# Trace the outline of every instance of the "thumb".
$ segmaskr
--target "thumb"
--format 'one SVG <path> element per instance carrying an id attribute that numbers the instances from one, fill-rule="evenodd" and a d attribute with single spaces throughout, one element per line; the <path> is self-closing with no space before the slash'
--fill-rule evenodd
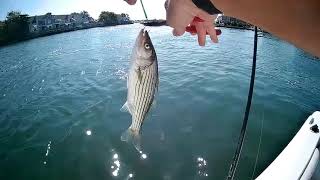
<path id="1" fill-rule="evenodd" d="M 185 30 L 185 28 L 174 28 L 173 31 L 173 35 L 176 36 L 180 36 L 184 34 Z"/>

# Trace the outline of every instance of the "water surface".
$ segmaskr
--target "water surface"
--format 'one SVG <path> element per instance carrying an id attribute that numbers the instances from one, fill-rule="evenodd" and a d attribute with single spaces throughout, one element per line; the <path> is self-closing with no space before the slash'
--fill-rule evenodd
<path id="1" fill-rule="evenodd" d="M 84 30 L 60 34 L 36 39 L 0 48 L 0 179 L 20 180 L 21 179 L 45 180 L 68 179 L 165 179 L 225 179 L 236 145 L 245 107 L 250 77 L 253 42 L 253 31 L 223 29 L 219 44 L 210 44 L 205 47 L 198 47 L 195 37 L 188 35 L 178 38 L 171 36 L 171 29 L 167 27 L 150 28 L 150 34 L 157 52 L 159 64 L 160 83 L 156 106 L 152 108 L 143 126 L 142 140 L 144 149 L 142 154 L 136 151 L 133 146 L 120 141 L 120 134 L 127 129 L 131 122 L 130 115 L 119 110 L 126 100 L 126 76 L 132 47 L 141 25 L 128 25 Z M 320 109 L 320 61 L 292 45 L 271 36 L 259 37 L 256 83 L 246 139 L 237 174 L 237 179 L 251 179 L 253 172 L 255 159 L 257 155 L 261 124 L 263 123 L 262 142 L 254 178 L 261 173 L 285 147 L 311 113 Z"/>

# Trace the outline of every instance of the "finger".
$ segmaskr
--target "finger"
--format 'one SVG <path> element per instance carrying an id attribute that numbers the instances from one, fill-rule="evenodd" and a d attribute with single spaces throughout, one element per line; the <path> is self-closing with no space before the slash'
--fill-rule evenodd
<path id="1" fill-rule="evenodd" d="M 172 32 L 174 36 L 180 36 L 184 34 L 185 30 L 184 28 L 177 28 L 173 29 L 173 32 Z"/>
<path id="2" fill-rule="evenodd" d="M 190 21 L 188 20 L 180 20 L 173 18 L 167 18 L 167 25 L 173 28 L 174 28 L 173 33 L 175 35 L 179 36 L 184 34 L 185 30 L 186 27 L 190 24 L 191 20 Z"/>
<path id="3" fill-rule="evenodd" d="M 199 10 L 197 16 L 198 17 L 203 20 L 206 21 L 211 21 L 211 22 L 216 19 L 217 15 L 211 15 L 206 12 L 202 10 Z"/>
<path id="4" fill-rule="evenodd" d="M 209 24 L 210 25 L 206 24 L 206 26 L 205 24 L 206 30 L 210 36 L 210 39 L 213 41 L 211 42 L 218 43 L 218 39 L 217 36 L 216 31 L 213 26 Z"/>
<path id="5" fill-rule="evenodd" d="M 206 32 L 206 30 L 203 23 L 198 23 L 196 24 L 196 28 L 198 35 L 198 42 L 200 46 L 205 46 Z"/>
<path id="6" fill-rule="evenodd" d="M 174 28 L 173 35 L 179 36 L 185 33 L 185 29 L 191 22 L 194 16 L 193 13 L 190 13 L 194 10 L 190 9 L 189 8 L 189 4 L 187 7 L 186 5 L 180 6 L 177 3 L 177 1 L 169 0 L 165 2 L 166 14 L 167 25 Z M 192 4 L 192 1 L 188 2 Z"/>

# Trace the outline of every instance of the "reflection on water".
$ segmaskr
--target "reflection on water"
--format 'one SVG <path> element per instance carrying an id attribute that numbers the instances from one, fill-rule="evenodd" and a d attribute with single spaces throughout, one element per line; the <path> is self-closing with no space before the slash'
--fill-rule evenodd
<path id="1" fill-rule="evenodd" d="M 138 152 L 141 154 L 141 159 L 147 159 L 147 155 L 141 151 Z"/>
<path id="2" fill-rule="evenodd" d="M 79 180 L 92 179 L 150 179 L 154 180 L 195 179 L 225 179 L 235 149 L 248 90 L 252 54 L 253 32 L 233 29 L 223 29 L 218 44 L 209 44 L 205 47 L 199 47 L 196 42 L 196 38 L 187 34 L 178 38 L 172 36 L 170 27 L 150 27 L 150 35 L 157 51 L 160 77 L 159 92 L 156 97 L 157 106 L 151 109 L 144 123 L 142 133 L 143 152 L 137 152 L 133 146 L 120 140 L 121 133 L 127 128 L 131 119 L 130 114 L 119 112 L 126 98 L 126 79 L 130 56 L 135 38 L 142 26 L 134 25 L 89 29 L 40 38 L 0 48 L 0 179 L 25 179 L 40 180 L 75 179 Z M 257 75 L 247 135 L 236 177 L 241 180 L 251 176 L 258 147 L 262 114 L 264 114 L 263 140 L 255 175 L 260 174 L 285 146 L 312 112 L 320 109 L 319 100 L 320 62 L 316 59 L 288 44 L 272 37 L 260 37 L 258 45 Z"/>
<path id="3" fill-rule="evenodd" d="M 115 153 L 112 158 L 113 162 L 113 164 L 111 166 L 112 175 L 114 176 L 118 176 L 120 169 L 120 164 L 119 157 L 117 153 Z"/>
<path id="4" fill-rule="evenodd" d="M 133 175 L 131 172 L 128 176 L 129 176 L 130 179 L 131 177 L 132 179 Z"/>
<path id="5" fill-rule="evenodd" d="M 196 163 L 197 163 L 198 171 L 198 175 L 201 176 L 207 177 L 208 175 L 206 171 L 207 162 L 204 158 L 200 157 L 198 157 Z"/>
<path id="6" fill-rule="evenodd" d="M 87 130 L 86 133 L 89 137 L 92 133 L 91 130 Z"/>
<path id="7" fill-rule="evenodd" d="M 112 176 L 116 177 L 120 176 L 126 179 L 129 179 L 134 177 L 134 174 L 132 170 L 128 169 L 128 167 L 122 167 L 121 164 L 122 164 L 120 159 L 120 155 L 114 150 L 110 151 L 112 152 L 111 160 L 110 169 Z M 147 159 L 147 156 L 145 152 L 139 151 L 140 158 L 141 162 Z"/>
<path id="8" fill-rule="evenodd" d="M 48 158 L 47 157 L 49 154 L 51 147 L 51 141 L 48 142 L 50 143 L 48 143 L 45 156 L 47 156 L 44 158 Z M 46 160 L 42 163 L 44 164 L 47 164 L 47 161 Z"/>

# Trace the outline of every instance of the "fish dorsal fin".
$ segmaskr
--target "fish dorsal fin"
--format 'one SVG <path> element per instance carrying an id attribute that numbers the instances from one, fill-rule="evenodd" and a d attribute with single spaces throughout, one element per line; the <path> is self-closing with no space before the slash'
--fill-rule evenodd
<path id="1" fill-rule="evenodd" d="M 123 108 L 119 109 L 123 112 L 129 112 L 132 116 L 133 114 L 133 113 L 135 110 L 134 106 L 127 102 L 121 107 Z"/>

